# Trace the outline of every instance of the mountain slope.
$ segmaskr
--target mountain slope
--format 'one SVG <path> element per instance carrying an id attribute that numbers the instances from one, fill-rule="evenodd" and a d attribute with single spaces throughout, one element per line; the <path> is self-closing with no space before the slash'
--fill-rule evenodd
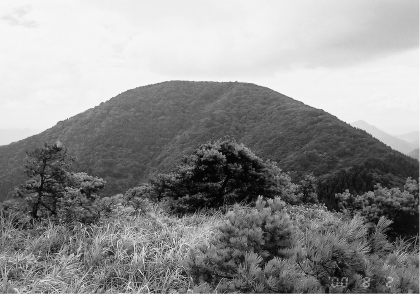
<path id="1" fill-rule="evenodd" d="M 418 160 L 419 160 L 419 148 L 417 148 L 413 150 L 408 153 L 407 155 Z"/>
<path id="2" fill-rule="evenodd" d="M 389 146 L 395 150 L 399 151 L 402 153 L 406 154 L 415 148 L 411 143 L 388 134 L 385 132 L 374 126 L 369 124 L 362 120 L 361 120 L 351 123 L 352 126 L 360 129 L 364 130 L 382 142 Z"/>
<path id="3" fill-rule="evenodd" d="M 419 147 L 419 131 L 416 131 L 412 132 L 400 135 L 394 136 L 396 137 L 403 140 L 411 143 L 415 147 Z"/>
<path id="4" fill-rule="evenodd" d="M 58 139 L 67 146 L 71 154 L 79 158 L 75 169 L 104 178 L 107 182 L 104 193 L 108 195 L 122 192 L 146 179 L 150 173 L 168 171 L 181 156 L 190 152 L 201 143 L 228 135 L 233 136 L 252 150 L 260 157 L 277 161 L 283 170 L 291 171 L 293 177 L 298 178 L 300 174 L 312 171 L 317 176 L 325 175 L 356 164 L 362 164 L 370 157 L 385 161 L 388 156 L 394 156 L 408 167 L 400 177 L 418 176 L 418 162 L 393 150 L 365 132 L 354 128 L 322 110 L 313 108 L 267 88 L 245 83 L 230 83 L 171 81 L 129 90 L 96 107 L 79 114 L 37 135 L 6 146 L 0 146 L 0 197 L 5 198 L 16 186 L 26 179 L 23 173 L 25 150 L 29 150 L 42 146 L 43 142 L 54 142 Z"/>

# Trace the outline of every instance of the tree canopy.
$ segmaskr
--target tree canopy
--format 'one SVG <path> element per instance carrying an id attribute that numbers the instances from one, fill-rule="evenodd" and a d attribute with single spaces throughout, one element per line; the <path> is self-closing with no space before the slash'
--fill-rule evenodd
<path id="1" fill-rule="evenodd" d="M 277 196 L 291 198 L 297 187 L 291 183 L 290 177 L 279 168 L 276 163 L 268 160 L 264 161 L 249 149 L 231 138 L 226 138 L 200 145 L 191 155 L 185 156 L 172 172 L 165 174 L 158 174 L 152 177 L 150 182 L 156 193 L 156 198 L 160 200 L 169 199 L 173 208 L 179 211 L 194 211 L 201 208 L 219 207 L 226 204 L 255 201 L 260 194 L 270 198 Z"/>
<path id="2" fill-rule="evenodd" d="M 105 184 L 104 180 L 100 178 L 94 177 L 82 172 L 73 172 L 69 170 L 76 158 L 69 156 L 65 147 L 59 142 L 52 144 L 45 143 L 44 148 L 37 148 L 33 151 L 27 152 L 28 157 L 25 172 L 29 179 L 23 184 L 15 190 L 15 196 L 23 199 L 27 206 L 30 215 L 33 220 L 48 217 L 53 217 L 65 222 L 76 220 L 82 221 L 91 220 L 98 216 L 98 209 L 95 210 L 95 202 L 98 197 L 97 192 L 103 188 Z"/>

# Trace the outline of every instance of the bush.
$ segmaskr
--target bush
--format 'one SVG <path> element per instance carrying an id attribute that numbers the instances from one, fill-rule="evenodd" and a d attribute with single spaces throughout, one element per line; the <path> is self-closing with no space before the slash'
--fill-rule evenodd
<path id="1" fill-rule="evenodd" d="M 336 194 L 340 209 L 349 211 L 352 214 L 361 213 L 369 222 L 374 224 L 378 222 L 381 216 L 385 216 L 389 219 L 393 221 L 389 235 L 394 238 L 398 235 L 403 236 L 409 236 L 418 235 L 419 225 L 419 187 L 415 180 L 408 178 L 404 187 L 404 192 L 397 188 L 384 188 L 379 185 L 375 186 L 375 191 L 371 191 L 360 195 L 351 195 L 347 189 L 344 193 Z"/>
<path id="2" fill-rule="evenodd" d="M 75 173 L 68 171 L 75 159 L 67 154 L 67 149 L 59 142 L 51 145 L 47 144 L 42 148 L 38 148 L 31 152 L 27 152 L 28 157 L 25 172 L 30 179 L 15 190 L 15 196 L 22 198 L 27 209 L 26 214 L 30 215 L 32 220 L 51 219 L 67 223 L 77 221 L 88 223 L 96 221 L 99 217 L 99 212 L 96 202 L 99 198 L 98 191 L 104 188 L 105 182 L 103 179 L 91 176 L 82 172 Z"/>
<path id="3" fill-rule="evenodd" d="M 185 293 L 189 289 L 195 292 L 284 292 L 315 293 L 333 292 L 390 293 L 418 293 L 419 261 L 418 242 L 400 239 L 393 243 L 387 239 L 386 232 L 391 222 L 383 217 L 372 228 L 359 216 L 348 218 L 341 213 L 331 213 L 321 205 L 285 206 L 285 212 L 279 199 L 262 201 L 254 207 L 236 205 L 223 221 L 221 211 L 200 213 L 179 218 L 163 212 L 159 206 L 152 206 L 152 210 L 144 215 L 138 214 L 134 217 L 125 213 L 132 207 L 124 205 L 122 194 L 111 197 L 101 198 L 101 221 L 93 225 L 76 224 L 72 227 L 47 221 L 35 222 L 29 230 L 18 229 L 12 224 L 14 212 L 5 217 L 0 216 L 0 278 L 3 292 L 58 292 L 62 293 L 119 292 Z M 278 250 L 271 244 L 280 244 Z"/>
<path id="4" fill-rule="evenodd" d="M 28 215 L 29 208 L 23 201 L 19 201 L 15 199 L 10 199 L 0 203 L 0 218 L 4 219 L 8 219 L 14 227 L 22 229 L 29 228 L 32 226 L 32 220 L 29 214 Z"/>
<path id="5" fill-rule="evenodd" d="M 241 208 L 237 205 L 228 213 L 226 222 L 218 228 L 220 234 L 207 245 L 200 246 L 195 250 L 191 250 L 187 265 L 196 284 L 201 285 L 194 290 L 199 291 L 215 291 L 219 292 L 228 291 L 252 292 L 256 293 L 271 292 L 293 292 L 301 288 L 299 281 L 300 275 L 292 259 L 297 252 L 297 241 L 294 233 L 295 229 L 284 210 L 284 203 L 278 198 L 266 200 L 259 197 L 254 208 Z"/>
<path id="6" fill-rule="evenodd" d="M 69 182 L 69 186 L 65 188 L 65 191 L 61 197 L 57 200 L 57 216 L 60 221 L 67 223 L 78 221 L 84 223 L 92 223 L 98 220 L 100 216 L 100 213 L 103 209 L 98 203 L 100 199 L 97 192 L 105 187 L 105 182 L 103 179 L 91 176 L 84 173 L 71 173 Z"/>
<path id="7" fill-rule="evenodd" d="M 200 145 L 190 156 L 185 156 L 172 172 L 167 174 L 158 174 L 151 178 L 150 183 L 153 188 L 157 201 L 169 199 L 174 212 L 182 214 L 205 208 L 216 208 L 241 202 L 249 203 L 255 201 L 260 194 L 270 198 L 279 196 L 288 201 L 293 201 L 296 185 L 292 184 L 290 177 L 279 168 L 275 162 L 265 161 L 254 154 L 251 150 L 231 139 L 227 139 L 210 142 Z"/>
<path id="8" fill-rule="evenodd" d="M 124 194 L 123 198 L 126 205 L 133 207 L 134 211 L 137 213 L 139 212 L 143 214 L 150 210 L 153 202 L 157 200 L 155 194 L 154 190 L 150 184 L 143 184 L 139 186 L 131 189 L 130 189 Z"/>

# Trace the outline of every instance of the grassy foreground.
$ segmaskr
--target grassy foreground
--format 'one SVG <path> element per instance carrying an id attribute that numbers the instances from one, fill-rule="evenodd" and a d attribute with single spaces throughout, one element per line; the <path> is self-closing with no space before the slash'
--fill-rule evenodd
<path id="1" fill-rule="evenodd" d="M 120 292 L 143 293 L 175 293 L 186 292 L 194 286 L 185 263 L 189 250 L 209 241 L 217 231 L 216 227 L 224 221 L 224 214 L 220 211 L 195 214 L 179 218 L 167 214 L 155 205 L 147 214 L 131 215 L 123 211 L 110 218 L 105 218 L 98 224 L 91 226 L 76 224 L 73 227 L 46 222 L 37 224 L 32 228 L 23 230 L 14 227 L 14 216 L 0 217 L 0 293 L 27 293 L 31 292 L 56 293 L 103 293 Z M 300 238 L 305 238 L 304 230 L 314 228 L 332 220 L 345 219 L 344 215 L 328 212 L 324 207 L 318 206 L 307 207 L 299 206 L 288 206 L 287 210 L 292 220 L 299 229 Z M 417 258 L 417 279 L 418 277 L 418 249 L 409 249 L 406 242 L 394 243 L 394 253 L 401 261 Z"/>
<path id="2" fill-rule="evenodd" d="M 50 293 L 111 292 L 149 292 L 166 293 L 189 288 L 191 282 L 183 266 L 183 262 L 190 249 L 200 243 L 205 242 L 211 237 L 216 227 L 222 220 L 221 214 L 208 215 L 198 214 L 182 218 L 169 217 L 155 206 L 149 214 L 130 217 L 121 215 L 113 219 L 104 219 L 101 224 L 92 226 L 76 225 L 72 228 L 62 225 L 54 225 L 47 222 L 35 225 L 33 229 L 21 230 L 14 228 L 12 217 L 0 218 L 0 285 L 0 292 L 11 293 L 46 292 Z"/>

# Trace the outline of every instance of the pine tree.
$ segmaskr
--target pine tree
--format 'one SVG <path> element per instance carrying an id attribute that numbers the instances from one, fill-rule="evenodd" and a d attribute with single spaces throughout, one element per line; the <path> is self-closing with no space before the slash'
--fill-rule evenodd
<path id="1" fill-rule="evenodd" d="M 170 174 L 162 174 L 152 177 L 150 182 L 156 193 L 158 200 L 167 199 L 171 200 L 174 211 L 182 213 L 191 212 L 204 208 L 215 208 L 227 204 L 255 201 L 260 194 L 269 197 L 280 196 L 287 200 L 293 201 L 296 185 L 292 184 L 289 176 L 283 172 L 274 162 L 262 160 L 242 144 L 238 144 L 231 138 L 200 145 L 192 154 L 183 158 L 181 163 Z"/>
<path id="2" fill-rule="evenodd" d="M 199 246 L 197 250 L 191 250 L 189 260 L 187 264 L 196 285 L 201 285 L 194 291 L 200 291 L 235 292 L 233 291 L 260 293 L 275 292 L 295 292 L 303 287 L 300 282 L 302 276 L 299 272 L 293 258 L 298 250 L 293 226 L 287 214 L 284 210 L 284 203 L 279 198 L 264 200 L 259 196 L 254 208 L 241 208 L 237 204 L 232 212 L 227 213 L 226 222 L 218 228 L 220 234 L 207 245 Z"/>
<path id="3" fill-rule="evenodd" d="M 23 184 L 20 188 L 15 191 L 15 196 L 24 198 L 25 202 L 29 205 L 30 214 L 33 219 L 37 219 L 43 216 L 57 216 L 57 200 L 62 197 L 69 180 L 69 169 L 75 159 L 67 154 L 67 149 L 60 143 L 58 142 L 49 146 L 46 142 L 43 148 L 38 148 L 31 152 L 27 152 L 28 157 L 27 164 L 25 168 L 25 173 L 30 179 Z"/>
<path id="4" fill-rule="evenodd" d="M 91 176 L 82 172 L 76 173 L 69 170 L 75 159 L 67 154 L 67 150 L 60 142 L 51 145 L 45 144 L 43 148 L 38 148 L 31 152 L 27 152 L 29 157 L 25 168 L 25 172 L 30 179 L 23 184 L 20 188 L 16 189 L 15 196 L 23 198 L 29 209 L 29 214 L 33 220 L 49 217 L 65 222 L 79 221 L 88 222 L 98 218 L 101 210 L 101 206 L 99 201 L 98 191 L 104 188 L 105 182 L 103 179 Z"/>

